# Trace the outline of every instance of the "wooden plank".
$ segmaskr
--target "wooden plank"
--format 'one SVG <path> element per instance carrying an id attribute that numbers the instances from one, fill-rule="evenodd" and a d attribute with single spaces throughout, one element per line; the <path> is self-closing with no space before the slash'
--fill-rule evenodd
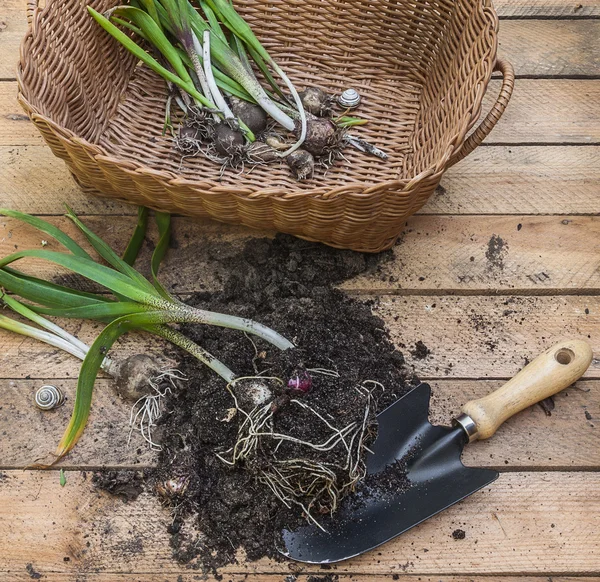
<path id="1" fill-rule="evenodd" d="M 540 18 L 545 17 L 562 18 L 575 18 L 600 17 L 600 0 L 588 0 L 580 2 L 572 2 L 565 0 L 495 0 L 494 5 L 499 15 L 505 18 Z"/>
<path id="2" fill-rule="evenodd" d="M 501 216 L 494 217 L 418 216 L 409 220 L 401 243 L 393 248 L 394 260 L 384 263 L 376 275 L 368 273 L 343 285 L 345 289 L 395 293 L 434 293 L 438 290 L 461 294 L 504 292 L 518 294 L 578 293 L 593 292 L 600 287 L 600 220 L 594 217 L 557 217 Z"/>
<path id="3" fill-rule="evenodd" d="M 421 378 L 508 378 L 514 375 L 525 363 L 559 340 L 568 337 L 582 338 L 590 342 L 596 354 L 600 354 L 600 296 L 500 297 L 409 296 L 405 297 L 385 296 L 376 301 L 375 312 L 383 318 L 396 344 Z M 72 357 L 28 338 L 2 331 L 0 335 L 0 379 L 76 378 L 80 364 Z M 116 346 L 113 353 L 115 357 L 124 358 L 137 353 L 147 353 L 160 357 L 164 351 L 164 343 L 144 334 L 134 333 L 123 337 Z M 89 344 L 98 335 L 100 327 L 90 323 L 67 322 L 63 327 Z M 425 359 L 416 359 L 409 354 L 417 341 L 423 341 L 432 352 Z M 596 357 L 585 376 L 590 379 L 600 379 L 600 358 Z"/>
<path id="4" fill-rule="evenodd" d="M 78 214 L 137 214 L 136 207 L 106 199 L 85 195 L 71 178 L 64 162 L 54 156 L 48 147 L 42 146 L 8 146 L 0 147 L 0 181 L 1 203 L 3 207 L 18 209 L 24 212 L 42 214 L 64 214 L 66 203 Z"/>
<path id="5" fill-rule="evenodd" d="M 353 573 L 358 576 L 378 574 L 468 575 L 472 574 L 595 575 L 600 571 L 600 559 L 597 550 L 600 539 L 597 517 L 600 506 L 600 475 L 596 473 L 536 473 L 505 473 L 495 483 L 376 551 L 334 567 L 332 574 Z M 6 472 L 0 487 L 0 550 L 0 571 L 24 572 L 29 562 L 40 572 L 69 573 L 74 577 L 88 572 L 168 574 L 191 573 L 189 565 L 178 564 L 173 560 L 166 529 L 172 518 L 156 499 L 144 493 L 133 503 L 126 503 L 93 491 L 87 475 L 68 471 L 66 487 L 60 487 L 57 472 Z M 221 574 L 277 572 L 290 575 L 289 564 L 263 560 L 252 564 L 242 562 L 223 569 Z M 318 567 L 300 565 L 297 573 L 325 573 Z M 451 533 L 459 528 L 467 532 L 464 540 L 454 540 Z"/>
<path id="6" fill-rule="evenodd" d="M 360 582 L 366 579 L 360 574 L 352 574 L 334 573 L 333 578 L 327 577 L 328 573 L 325 569 L 313 574 L 227 574 L 227 578 L 218 578 L 210 574 L 153 574 L 132 572 L 125 574 L 117 574 L 110 572 L 85 574 L 85 582 L 195 582 L 199 580 L 206 582 L 221 582 L 225 580 L 229 582 Z M 461 576 L 420 576 L 395 574 L 393 578 L 388 574 L 369 574 L 369 582 L 388 582 L 392 580 L 402 582 L 465 582 L 465 578 Z M 547 576 L 469 576 L 469 582 L 549 582 Z M 46 582 L 73 582 L 72 574 L 51 572 L 45 572 L 42 579 Z M 590 576 L 580 577 L 552 576 L 552 582 L 600 582 L 600 578 Z M 31 573 L 26 572 L 11 572 L 11 582 L 31 582 Z M 292 565 L 290 572 L 294 569 Z"/>
<path id="7" fill-rule="evenodd" d="M 0 82 L 0 146 L 5 145 L 15 146 L 22 145 L 38 145 L 44 143 L 40 134 L 24 112 L 16 100 L 17 94 L 17 86 L 16 82 Z"/>
<path id="8" fill-rule="evenodd" d="M 600 20 L 531 20 L 527 21 L 509 20 L 501 23 L 500 29 L 498 54 L 507 59 L 513 64 L 516 74 L 522 76 L 597 76 L 600 72 L 600 43 L 594 41 L 600 37 Z"/>
<path id="9" fill-rule="evenodd" d="M 484 143 L 491 144 L 592 144 L 600 143 L 600 111 L 596 104 L 600 101 L 600 80 L 545 80 L 519 79 L 516 84 L 511 100 L 504 115 Z M 483 102 L 482 110 L 485 115 L 492 107 L 500 90 L 500 81 L 492 80 Z"/>
<path id="10" fill-rule="evenodd" d="M 600 80 L 540 79 L 520 79 L 517 84 L 510 104 L 504 116 L 485 142 L 491 144 L 600 144 L 600 111 L 596 104 L 600 101 Z M 0 145 L 35 145 L 41 143 L 41 138 L 33 126 L 24 115 L 15 100 L 16 92 L 16 83 L 6 82 L 0 85 Z M 500 88 L 500 81 L 493 79 L 484 100 L 483 111 L 487 112 L 492 107 Z"/>
<path id="11" fill-rule="evenodd" d="M 599 212 L 597 192 L 600 188 L 600 146 L 491 146 L 479 148 L 459 164 L 449 169 L 442 179 L 442 186 L 418 214 L 590 214 Z M 0 189 L 3 206 L 37 214 L 63 214 L 65 202 L 79 214 L 136 214 L 136 207 L 83 194 L 71 178 L 63 162 L 55 157 L 46 146 L 0 146 Z"/>
<path id="12" fill-rule="evenodd" d="M 13 79 L 16 77 L 16 70 L 19 52 L 19 47 L 21 40 L 25 33 L 26 29 L 25 4 L 27 3 L 23 0 L 3 0 L 0 9 L 0 44 L 2 48 L 0 59 L 0 80 Z"/>
<path id="13" fill-rule="evenodd" d="M 439 188 L 422 210 L 422 214 L 580 214 L 598 213 L 598 193 L 600 189 L 600 148 L 593 146 L 586 147 L 568 146 L 492 146 L 478 148 L 461 162 L 447 171 Z"/>
<path id="14" fill-rule="evenodd" d="M 550 418 L 538 407 L 533 407 L 507 422 L 492 439 L 464 449 L 463 462 L 469 466 L 491 467 L 503 471 L 530 469 L 570 470 L 600 468 L 600 381 L 580 381 L 577 386 L 562 392 L 554 398 L 556 406 Z M 17 469 L 29 466 L 37 459 L 46 457 L 59 441 L 68 423 L 76 387 L 76 380 L 47 380 L 63 390 L 67 397 L 65 405 L 51 412 L 42 412 L 33 406 L 33 395 L 43 382 L 32 380 L 0 380 L 0 428 L 0 469 Z M 153 466 L 156 458 L 138 433 L 133 432 L 128 446 L 130 405 L 115 396 L 109 380 L 100 380 L 96 385 L 91 416 L 85 432 L 77 445 L 60 465 L 69 469 L 87 469 L 100 466 L 115 468 Z M 431 421 L 436 424 L 446 424 L 459 413 L 462 405 L 469 400 L 486 395 L 501 385 L 500 381 L 432 381 Z M 156 440 L 161 434 L 155 430 Z"/>
<path id="15" fill-rule="evenodd" d="M 600 289 L 600 219 L 596 216 L 561 217 L 549 216 L 417 216 L 408 220 L 402 241 L 393 249 L 394 259 L 388 262 L 383 261 L 377 273 L 368 273 L 343 285 L 348 291 L 364 293 L 432 294 L 444 292 L 460 294 L 488 293 L 539 294 L 597 293 Z M 173 245 L 177 250 L 170 253 L 165 262 L 161 278 L 174 292 L 185 293 L 217 288 L 226 271 L 215 254 L 211 260 L 206 250 L 221 242 L 230 253 L 232 243 L 236 249 L 252 236 L 271 236 L 271 233 L 179 218 L 173 220 Z M 17 249 L 40 248 L 45 237 L 17 220 L 0 217 L 0 256 L 5 256 Z M 114 217 L 107 229 L 104 216 L 90 216 L 85 221 L 95 232 L 102 233 L 108 243 L 121 253 L 135 222 L 134 217 Z M 48 262 L 26 260 L 20 269 L 50 279 L 65 271 Z M 67 218 L 52 216 L 49 220 L 83 242 L 76 229 Z M 151 250 L 147 245 L 142 254 L 139 264 L 147 267 Z M 59 244 L 49 240 L 45 248 L 52 250 L 62 250 Z M 600 199 L 596 199 L 596 209 L 600 214 Z"/>
<path id="16" fill-rule="evenodd" d="M 76 380 L 50 380 L 0 380 L 0 465 L 3 469 L 24 468 L 32 464 L 38 459 L 47 459 L 58 443 L 69 421 L 76 391 Z M 117 396 L 110 381 L 101 379 L 96 383 L 93 404 L 87 431 L 69 456 L 67 465 L 71 467 L 90 468 L 108 465 L 112 467 L 124 467 L 147 466 L 153 463 L 155 456 L 139 432 L 133 431 L 130 436 L 129 425 L 131 403 L 127 403 Z M 35 392 L 45 383 L 53 384 L 63 391 L 66 397 L 64 405 L 52 411 L 40 411 L 33 403 Z"/>
<path id="17" fill-rule="evenodd" d="M 500 53 L 511 60 L 518 75 L 596 75 L 599 67 L 597 42 L 599 24 L 593 20 L 553 20 L 527 21 L 509 20 L 501 24 L 500 31 Z M 21 0 L 10 0 L 0 8 L 0 38 L 3 48 L 0 58 L 0 80 L 14 79 L 19 55 L 19 44 L 26 31 L 25 2 Z M 505 0 L 498 7 L 500 16 L 554 17 L 579 18 L 600 15 L 600 9 L 596 2 L 589 2 L 579 6 L 575 3 L 546 1 L 542 2 L 509 2 Z"/>
<path id="18" fill-rule="evenodd" d="M 375 310 L 386 322 L 392 338 L 401 350 L 407 354 L 421 340 L 432 352 L 423 359 L 409 358 L 418 376 L 444 378 L 500 378 L 512 376 L 528 361 L 561 339 L 574 337 L 588 340 L 596 353 L 600 354 L 600 297 L 581 296 L 529 297 L 454 297 L 450 296 L 414 297 L 384 297 L 378 300 Z M 595 358 L 585 376 L 596 379 L 600 373 L 600 358 Z"/>

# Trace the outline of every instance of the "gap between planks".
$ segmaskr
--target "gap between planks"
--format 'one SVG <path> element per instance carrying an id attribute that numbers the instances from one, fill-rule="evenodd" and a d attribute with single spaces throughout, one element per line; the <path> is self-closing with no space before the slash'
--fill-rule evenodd
<path id="1" fill-rule="evenodd" d="M 496 574 L 594 575 L 600 572 L 600 530 L 596 524 L 600 506 L 600 473 L 558 473 L 506 473 L 490 486 L 375 551 L 332 568 L 334 574 L 402 574 L 445 575 Z M 128 504 L 93 490 L 87 474 L 69 472 L 66 487 L 60 487 L 56 473 L 10 471 L 0 483 L 0 565 L 0 571 L 24 571 L 29 562 L 40 572 L 83 574 L 88 571 L 167 573 L 189 573 L 191 564 L 181 565 L 173 561 L 167 531 L 170 515 L 151 494 L 143 494 L 134 502 Z M 251 564 L 242 562 L 220 570 L 220 574 L 276 572 L 290 574 L 288 564 L 262 560 Z M 466 532 L 466 539 L 459 541 L 453 539 L 452 532 L 459 528 Z M 299 566 L 298 573 L 323 572 L 315 567 Z"/>
<path id="2" fill-rule="evenodd" d="M 600 213 L 600 146 L 585 147 L 577 146 L 489 146 L 479 148 L 464 160 L 444 174 L 441 185 L 419 214 L 432 215 L 459 214 L 463 215 L 542 214 L 584 215 Z M 49 215 L 63 215 L 66 203 L 79 214 L 92 215 L 136 214 L 135 206 L 83 194 L 71 177 L 63 162 L 54 156 L 47 146 L 0 146 L 0 189 L 3 206 L 34 214 Z"/>
<path id="3" fill-rule="evenodd" d="M 596 295 L 600 293 L 600 216 L 414 216 L 408 220 L 399 243 L 364 274 L 341 284 L 341 289 L 354 294 L 438 295 L 449 294 L 466 296 L 479 295 Z M 219 259 L 219 252 L 234 252 L 256 236 L 273 236 L 271 232 L 258 232 L 242 227 L 231 227 L 205 221 L 200 223 L 184 218 L 174 218 L 172 240 L 176 250 L 168 254 L 161 271 L 161 280 L 173 292 L 181 294 L 219 289 L 228 269 Z M 41 248 L 45 235 L 15 219 L 0 216 L 0 256 L 5 256 L 18 249 Z M 135 222 L 132 217 L 114 217 L 107 229 L 104 216 L 88 216 L 85 221 L 90 228 L 101 235 L 117 252 L 122 252 Z M 28 273 L 54 280 L 69 272 L 47 261 L 27 259 L 19 262 L 19 268 Z M 70 220 L 64 217 L 47 217 L 48 221 L 56 225 L 85 245 L 83 238 Z M 144 245 L 138 264 L 146 275 L 151 252 L 150 245 Z M 94 291 L 94 285 L 71 277 L 68 284 Z M 63 247 L 51 239 L 45 246 L 46 250 L 63 251 Z M 157 240 L 152 226 L 151 240 Z"/>
<path id="4" fill-rule="evenodd" d="M 538 405 L 528 409 L 505 423 L 493 438 L 465 448 L 462 461 L 467 465 L 494 468 L 501 471 L 580 470 L 600 470 L 600 381 L 581 381 L 554 397 L 555 409 L 549 418 Z M 76 380 L 0 380 L 0 470 L 21 469 L 48 455 L 59 441 L 69 421 L 76 388 Z M 90 418 L 84 434 L 72 452 L 56 467 L 71 470 L 92 470 L 100 468 L 138 469 L 155 466 L 156 456 L 137 432 L 133 432 L 128 446 L 130 404 L 117 397 L 109 380 L 100 380 L 96 383 Z M 430 419 L 433 424 L 448 425 L 468 400 L 482 397 L 501 386 L 503 381 L 438 380 L 429 382 L 432 387 Z M 65 405 L 51 412 L 40 412 L 33 404 L 34 392 L 44 383 L 51 383 L 60 388 L 67 397 Z M 154 433 L 160 441 L 160 428 Z"/>
<path id="5" fill-rule="evenodd" d="M 489 144 L 600 144 L 600 109 L 596 106 L 600 99 L 600 80 L 520 80 L 516 85 L 511 101 L 503 117 L 485 142 Z M 21 111 L 15 99 L 16 93 L 16 83 L 0 83 L 0 146 L 38 145 L 42 143 L 42 138 L 33 125 Z M 483 102 L 482 111 L 486 112 L 491 109 L 497 97 L 500 87 L 500 81 L 492 79 Z"/>

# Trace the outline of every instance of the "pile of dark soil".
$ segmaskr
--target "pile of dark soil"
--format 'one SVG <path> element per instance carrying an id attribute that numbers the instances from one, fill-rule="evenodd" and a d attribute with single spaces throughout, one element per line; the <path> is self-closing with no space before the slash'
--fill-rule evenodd
<path id="1" fill-rule="evenodd" d="M 339 378 L 310 371 L 313 389 L 305 395 L 290 394 L 285 387 L 276 390 L 275 430 L 319 444 L 331 437 L 331 429 L 311 411 L 289 401 L 294 398 L 315 410 L 338 430 L 353 422 L 364 422 L 367 399 L 365 388 L 371 391 L 371 407 L 367 425 L 367 443 L 376 436 L 375 415 L 408 391 L 416 381 L 389 339 L 382 320 L 371 313 L 371 301 L 350 297 L 334 288 L 336 284 L 368 271 L 375 271 L 387 255 L 373 256 L 338 250 L 280 235 L 273 240 L 252 240 L 236 252 L 227 244 L 210 245 L 203 250 L 202 263 L 220 265 L 222 291 L 197 294 L 187 302 L 205 309 L 251 318 L 271 327 L 295 343 L 297 349 L 283 353 L 264 342 L 230 330 L 204 326 L 185 326 L 182 331 L 226 364 L 239 376 L 255 376 L 259 373 L 288 380 L 304 369 L 325 369 L 339 373 Z M 171 530 L 174 553 L 183 562 L 197 557 L 200 566 L 215 568 L 235 560 L 237 548 L 242 548 L 249 560 L 278 556 L 274 537 L 283 529 L 307 523 L 298 504 L 287 508 L 258 477 L 275 452 L 273 443 L 260 444 L 255 459 L 232 468 L 217 457 L 217 453 L 227 459 L 244 415 L 230 416 L 233 400 L 222 379 L 187 356 L 179 367 L 188 379 L 184 389 L 177 390 L 168 398 L 158 437 L 163 447 L 158 469 L 151 479 L 155 490 L 176 510 Z M 339 466 L 348 452 L 340 446 L 311 458 Z M 276 455 L 293 458 L 308 451 L 292 442 L 279 446 Z M 331 499 L 324 495 L 311 509 L 316 518 L 332 509 Z M 202 533 L 201 539 L 192 533 L 191 523 Z"/>

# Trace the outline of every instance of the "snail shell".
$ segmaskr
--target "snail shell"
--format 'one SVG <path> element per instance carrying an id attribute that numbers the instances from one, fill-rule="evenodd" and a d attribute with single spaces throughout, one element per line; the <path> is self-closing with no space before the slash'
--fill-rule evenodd
<path id="1" fill-rule="evenodd" d="M 35 393 L 35 403 L 38 408 L 42 410 L 51 410 L 61 405 L 64 401 L 64 396 L 60 389 L 51 385 L 44 385 Z"/>
<path id="2" fill-rule="evenodd" d="M 362 100 L 360 94 L 354 89 L 346 89 L 338 98 L 338 102 L 341 106 L 346 108 L 353 109 L 359 106 Z"/>

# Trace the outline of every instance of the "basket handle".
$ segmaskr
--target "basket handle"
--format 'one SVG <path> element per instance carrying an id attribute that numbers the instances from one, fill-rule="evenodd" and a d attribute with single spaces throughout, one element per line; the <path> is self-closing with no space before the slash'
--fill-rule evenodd
<path id="1" fill-rule="evenodd" d="M 32 23 L 35 13 L 35 11 L 39 8 L 40 0 L 27 0 L 26 12 L 27 22 L 30 27 Z"/>
<path id="2" fill-rule="evenodd" d="M 494 72 L 500 72 L 503 76 L 501 91 L 493 107 L 477 128 L 465 141 L 462 146 L 449 160 L 447 167 L 450 167 L 460 161 L 477 148 L 490 133 L 502 116 L 507 106 L 513 92 L 515 76 L 513 67 L 509 61 L 498 58 L 494 66 Z"/>

